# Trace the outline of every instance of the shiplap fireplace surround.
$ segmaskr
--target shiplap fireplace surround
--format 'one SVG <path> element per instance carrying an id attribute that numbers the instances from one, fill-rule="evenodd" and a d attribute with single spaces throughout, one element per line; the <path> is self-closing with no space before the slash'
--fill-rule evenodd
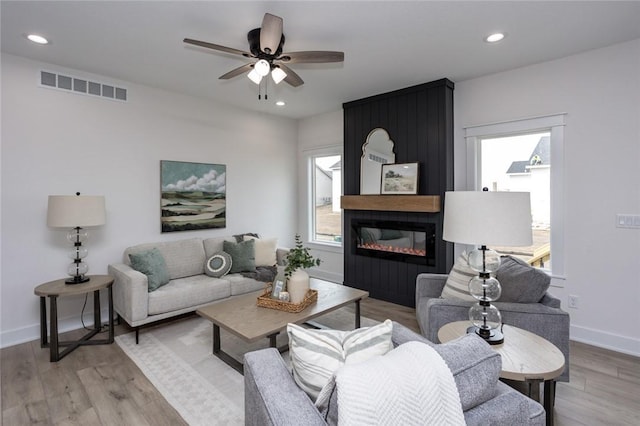
<path id="1" fill-rule="evenodd" d="M 415 278 L 421 272 L 447 273 L 453 262 L 453 245 L 442 240 L 442 204 L 445 192 L 453 189 L 453 96 L 454 84 L 446 79 L 427 83 L 343 104 L 344 118 L 344 195 L 341 200 L 344 220 L 343 242 L 344 246 L 344 285 L 369 291 L 371 297 L 413 307 L 415 303 Z M 360 195 L 360 163 L 363 145 L 369 133 L 376 128 L 385 129 L 394 143 L 395 163 L 419 162 L 418 181 L 418 195 Z M 408 262 L 392 258 L 376 257 L 359 254 L 357 249 L 358 239 L 351 225 L 354 221 L 429 224 L 434 231 L 430 236 L 434 241 L 432 260 L 425 262 Z"/>

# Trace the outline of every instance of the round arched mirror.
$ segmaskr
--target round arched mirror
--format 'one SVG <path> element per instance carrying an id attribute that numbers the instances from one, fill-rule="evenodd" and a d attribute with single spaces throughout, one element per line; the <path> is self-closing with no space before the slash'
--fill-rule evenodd
<path id="1" fill-rule="evenodd" d="M 376 128 L 371 131 L 362 147 L 361 168 L 360 194 L 380 194 L 382 164 L 390 164 L 395 163 L 394 144 L 386 130 L 381 128 Z"/>

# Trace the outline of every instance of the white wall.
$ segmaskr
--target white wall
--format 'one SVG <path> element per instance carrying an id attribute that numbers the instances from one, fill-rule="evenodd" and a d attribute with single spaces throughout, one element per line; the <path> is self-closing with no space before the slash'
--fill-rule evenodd
<path id="1" fill-rule="evenodd" d="M 299 175 L 298 198 L 298 231 L 308 242 L 309 226 L 309 206 L 308 202 L 310 195 L 306 186 L 307 166 L 307 157 L 308 153 L 322 154 L 325 150 L 343 146 L 343 113 L 340 109 L 335 111 L 304 119 L 299 121 L 298 130 L 298 171 Z M 335 282 L 342 283 L 344 266 L 342 252 L 342 247 L 338 247 L 310 243 L 309 246 L 313 255 L 322 259 L 321 265 L 310 270 L 310 275 Z M 344 161 L 342 169 L 344 170 Z"/>
<path id="2" fill-rule="evenodd" d="M 37 284 L 64 277 L 68 262 L 66 232 L 46 228 L 47 196 L 51 194 L 72 194 L 78 191 L 87 195 L 105 195 L 107 210 L 107 225 L 90 231 L 88 264 L 91 273 L 106 274 L 108 264 L 121 261 L 124 247 L 139 243 L 195 237 L 223 236 L 249 231 L 279 238 L 283 245 L 291 247 L 296 229 L 297 121 L 237 110 L 220 104 L 105 78 L 2 54 L 2 214 L 1 315 L 2 347 L 39 337 L 39 303 L 32 291 Z M 160 234 L 160 160 L 170 160 L 227 164 L 227 228 L 218 230 Z M 38 87 L 39 72 L 42 68 L 113 83 L 128 89 L 128 102 L 119 102 Z M 84 297 L 59 299 L 59 313 L 62 330 L 80 327 L 79 317 Z M 84 322 L 92 323 L 91 306 L 89 302 Z"/>
<path id="3" fill-rule="evenodd" d="M 571 338 L 576 340 L 640 356 L 640 332 L 637 325 L 640 321 L 640 276 L 637 271 L 638 254 L 640 250 L 640 229 L 615 228 L 615 213 L 640 213 L 640 87 L 640 39 L 545 63 L 457 83 L 454 94 L 455 116 L 455 175 L 456 189 L 463 189 L 466 178 L 464 127 L 557 113 L 567 113 L 564 135 L 565 223 L 565 279 L 561 288 L 552 288 L 552 293 L 562 300 L 563 308 L 571 313 Z M 567 309 L 567 295 L 579 296 L 579 309 Z"/>

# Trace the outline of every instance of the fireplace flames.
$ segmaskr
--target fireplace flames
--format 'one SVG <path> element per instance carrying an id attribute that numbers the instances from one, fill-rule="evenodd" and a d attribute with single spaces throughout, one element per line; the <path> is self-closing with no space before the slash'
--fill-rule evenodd
<path id="1" fill-rule="evenodd" d="M 403 247 L 399 247 L 391 245 L 386 245 L 378 243 L 361 243 L 363 244 L 358 244 L 358 248 L 386 252 L 403 254 L 415 256 L 426 256 L 426 249 L 418 249 Z"/>

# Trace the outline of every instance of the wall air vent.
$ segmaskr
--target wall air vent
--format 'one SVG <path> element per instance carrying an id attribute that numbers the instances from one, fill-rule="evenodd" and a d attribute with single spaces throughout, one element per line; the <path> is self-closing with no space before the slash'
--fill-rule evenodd
<path id="1" fill-rule="evenodd" d="M 111 85 L 72 76 L 45 71 L 41 71 L 40 80 L 40 86 L 43 87 L 57 89 L 77 94 L 82 94 L 120 101 L 127 101 L 127 89 Z"/>

